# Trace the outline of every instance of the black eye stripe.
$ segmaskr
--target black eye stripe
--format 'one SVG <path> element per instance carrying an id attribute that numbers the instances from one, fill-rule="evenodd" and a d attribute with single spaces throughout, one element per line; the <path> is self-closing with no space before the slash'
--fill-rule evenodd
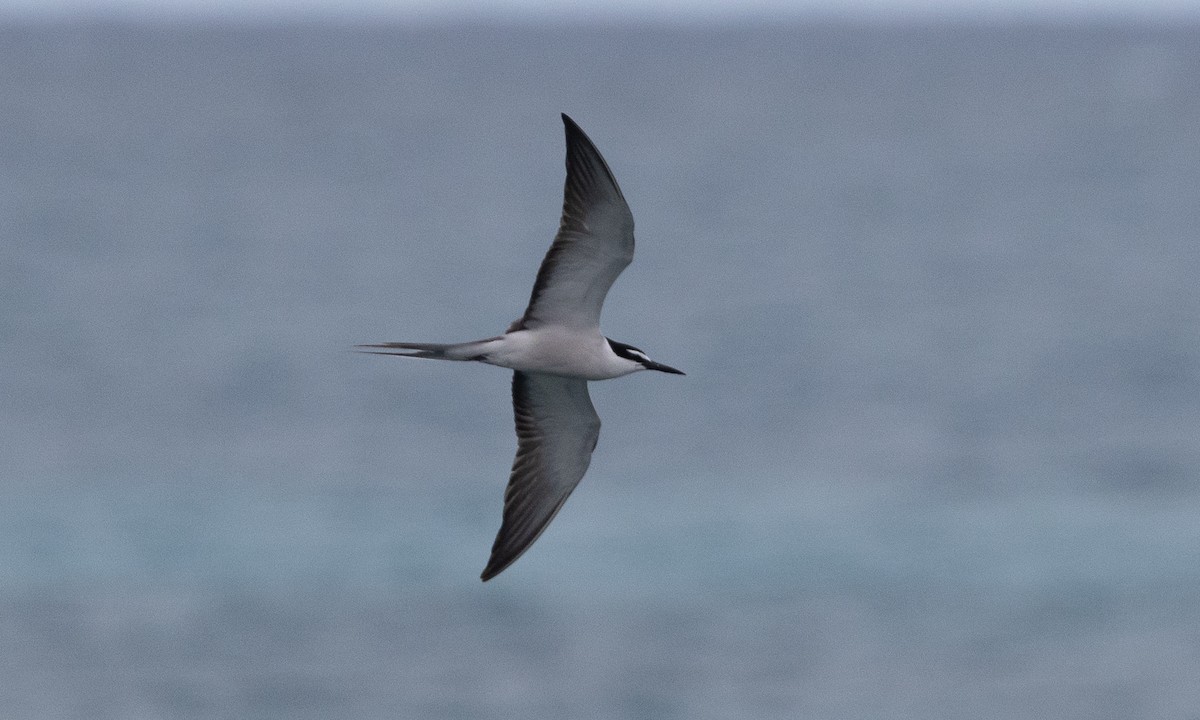
<path id="1" fill-rule="evenodd" d="M 648 356 L 641 350 L 633 346 L 606 338 L 614 353 L 620 357 L 641 363 L 649 361 Z"/>

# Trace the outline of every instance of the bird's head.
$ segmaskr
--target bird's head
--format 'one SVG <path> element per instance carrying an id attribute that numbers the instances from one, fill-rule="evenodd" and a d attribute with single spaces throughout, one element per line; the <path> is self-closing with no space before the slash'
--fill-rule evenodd
<path id="1" fill-rule="evenodd" d="M 606 338 L 613 351 L 617 356 L 630 361 L 639 365 L 634 371 L 641 370 L 654 370 L 671 374 L 686 375 L 683 371 L 651 360 L 642 350 L 633 346 Z"/>

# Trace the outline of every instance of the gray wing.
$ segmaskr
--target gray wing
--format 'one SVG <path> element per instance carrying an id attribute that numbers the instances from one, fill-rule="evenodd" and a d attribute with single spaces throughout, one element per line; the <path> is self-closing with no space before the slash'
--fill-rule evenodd
<path id="1" fill-rule="evenodd" d="M 563 114 L 566 139 L 566 175 L 563 208 L 559 231 L 539 269 L 528 307 L 514 328 L 533 327 L 544 324 L 556 324 L 579 328 L 598 328 L 601 309 L 607 293 L 619 274 L 631 263 L 634 252 L 634 223 L 632 214 L 611 171 L 595 146 L 574 121 Z"/>
<path id="2" fill-rule="evenodd" d="M 518 371 L 513 374 L 512 390 L 518 447 L 505 495 L 502 525 L 495 540 L 488 563 L 481 576 L 485 582 L 503 571 L 532 545 L 552 520 L 586 472 L 599 435 L 600 421 L 590 400 L 586 380 Z"/>

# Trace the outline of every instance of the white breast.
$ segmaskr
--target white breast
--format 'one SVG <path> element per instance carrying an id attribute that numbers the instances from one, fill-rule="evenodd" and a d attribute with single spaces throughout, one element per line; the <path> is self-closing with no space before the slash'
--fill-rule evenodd
<path id="1" fill-rule="evenodd" d="M 550 326 L 512 332 L 497 338 L 485 348 L 485 363 L 527 372 L 539 372 L 588 380 L 601 380 L 623 376 L 643 368 L 640 364 L 617 356 L 612 350 L 606 338 L 596 330 L 582 331 L 559 326 Z"/>

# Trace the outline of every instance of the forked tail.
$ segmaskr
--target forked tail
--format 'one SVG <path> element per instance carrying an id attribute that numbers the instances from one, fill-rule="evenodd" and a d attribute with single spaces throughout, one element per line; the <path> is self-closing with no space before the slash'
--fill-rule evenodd
<path id="1" fill-rule="evenodd" d="M 486 358 L 488 346 L 499 338 L 489 338 L 483 340 L 461 343 L 448 344 L 428 343 L 408 343 L 398 342 L 356 345 L 356 349 L 360 352 L 373 354 L 455 361 L 477 361 Z"/>

